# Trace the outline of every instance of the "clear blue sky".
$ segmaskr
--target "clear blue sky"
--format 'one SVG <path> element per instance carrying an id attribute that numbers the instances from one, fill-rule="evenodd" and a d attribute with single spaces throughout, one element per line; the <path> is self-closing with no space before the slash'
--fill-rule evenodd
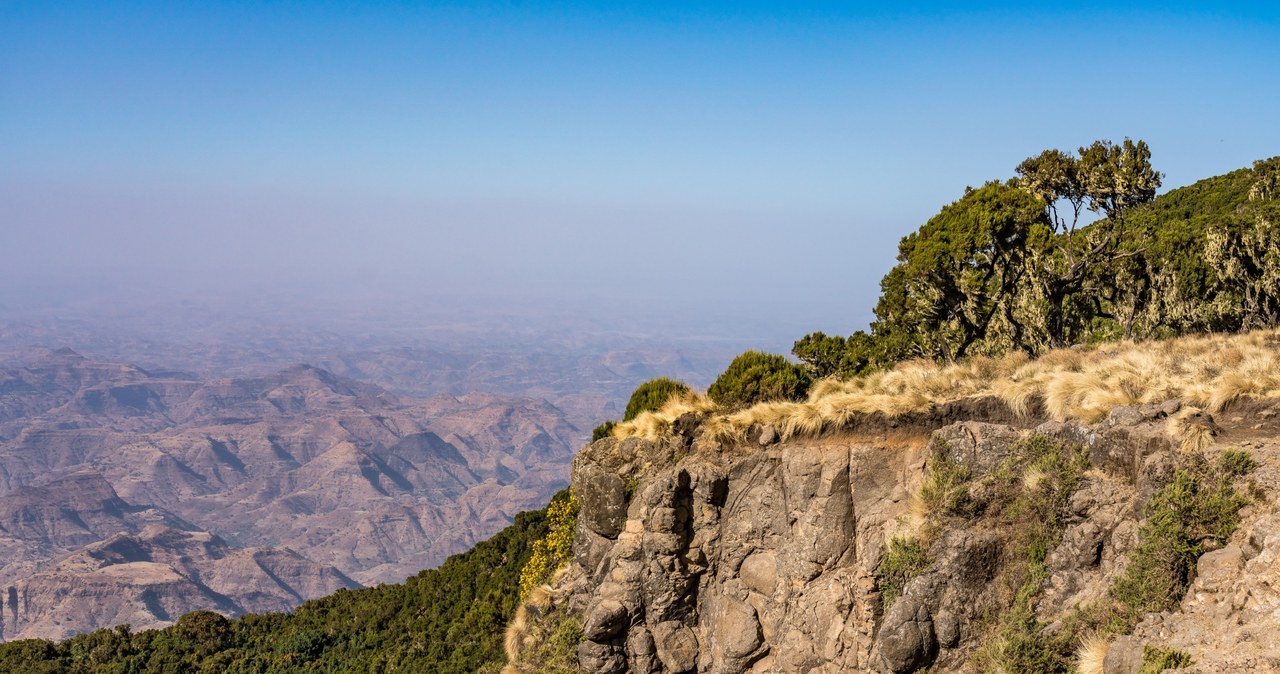
<path id="1" fill-rule="evenodd" d="M 131 289 L 357 288 L 368 292 L 592 297 L 653 303 L 666 298 L 778 315 L 788 329 L 846 333 L 865 324 L 899 239 L 972 184 L 1010 176 L 1018 161 L 1047 147 L 1073 148 L 1098 138 L 1147 140 L 1170 188 L 1280 153 L 1280 4 L 1220 6 L 1010 3 L 999 5 L 722 2 L 624 3 L 0 2 L 0 283 L 26 289 L 83 282 Z"/>

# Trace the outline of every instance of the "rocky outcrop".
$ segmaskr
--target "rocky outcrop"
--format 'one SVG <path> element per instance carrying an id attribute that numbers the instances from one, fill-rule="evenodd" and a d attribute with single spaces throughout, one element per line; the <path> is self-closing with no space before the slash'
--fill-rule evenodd
<path id="1" fill-rule="evenodd" d="M 932 461 L 950 461 L 974 476 L 973 489 L 991 488 L 999 480 L 1035 480 L 1021 475 L 1001 477 L 996 472 L 1019 441 L 1034 433 L 1083 447 L 1093 468 L 1082 475 L 1064 507 L 1060 541 L 1045 558 L 1049 579 L 1041 587 L 1034 610 L 1049 632 L 1070 607 L 1101 597 L 1135 548 L 1143 503 L 1170 479 L 1179 451 L 1169 436 L 1166 417 L 1178 408 L 1174 404 L 1118 411 L 1099 424 L 1010 422 L 1006 411 L 991 424 L 981 418 L 955 421 L 953 412 L 904 424 L 868 421 L 867 431 L 723 447 L 694 430 L 656 441 L 604 439 L 586 448 L 574 462 L 573 485 L 582 505 L 572 567 L 557 587 L 557 597 L 584 619 L 579 661 L 587 672 L 759 674 L 770 672 L 962 672 L 982 640 L 990 637 L 990 622 L 1013 602 L 993 580 L 1009 563 L 1009 541 L 1017 535 L 978 517 L 958 518 L 929 534 L 929 567 L 908 582 L 886 612 L 876 573 L 890 539 L 922 526 L 910 504 Z M 1259 613 L 1276 604 L 1240 588 L 1244 569 L 1271 559 L 1260 541 L 1247 551 L 1230 547 L 1205 557 L 1198 585 Z M 1139 635 L 1155 634 L 1143 624 Z"/>

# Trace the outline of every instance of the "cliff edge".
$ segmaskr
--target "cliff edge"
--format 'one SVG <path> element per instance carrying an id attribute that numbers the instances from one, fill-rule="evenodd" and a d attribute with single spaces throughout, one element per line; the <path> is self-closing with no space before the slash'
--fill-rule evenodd
<path id="1" fill-rule="evenodd" d="M 1280 407 L 1273 401 L 1235 401 L 1212 415 L 1174 400 L 1115 408 L 1097 422 L 1047 420 L 1041 403 L 1020 415 L 999 399 L 975 397 L 896 417 L 876 413 L 857 416 L 838 431 L 781 439 L 773 425 L 754 426 L 734 442 L 708 431 L 705 414 L 685 414 L 657 439 L 607 437 L 588 446 L 574 461 L 572 487 L 581 505 L 571 565 L 553 582 L 539 616 L 565 616 L 582 627 L 576 664 L 594 674 L 825 672 L 1100 671 L 1133 674 L 1181 665 L 1198 672 L 1269 671 L 1280 667 L 1280 593 L 1272 588 L 1280 570 L 1280 519 L 1276 507 Z M 509 671 L 547 671 L 511 638 Z"/>

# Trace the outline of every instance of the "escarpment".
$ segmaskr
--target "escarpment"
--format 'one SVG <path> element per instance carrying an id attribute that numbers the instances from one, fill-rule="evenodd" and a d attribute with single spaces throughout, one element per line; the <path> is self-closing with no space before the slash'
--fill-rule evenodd
<path id="1" fill-rule="evenodd" d="M 943 406 L 902 419 L 867 414 L 840 431 L 780 441 L 772 428 L 753 428 L 745 442 L 722 443 L 703 430 L 695 414 L 680 419 L 659 440 L 605 438 L 588 446 L 574 462 L 572 483 L 581 505 L 572 565 L 551 587 L 553 614 L 570 614 L 582 627 L 576 658 L 583 671 L 599 674 L 826 672 L 1092 671 L 1138 672 L 1147 646 L 1174 643 L 1181 594 L 1163 604 L 1122 594 L 1138 563 L 1153 508 L 1163 507 L 1175 481 L 1194 474 L 1201 493 L 1232 499 L 1229 523 L 1194 542 L 1197 555 L 1224 545 L 1242 515 L 1226 560 L 1214 562 L 1214 585 L 1239 593 L 1245 567 L 1280 551 L 1280 536 L 1257 532 L 1274 508 L 1270 485 L 1215 466 L 1228 441 L 1264 436 L 1251 451 L 1268 467 L 1275 414 L 1266 404 L 1222 413 L 1223 429 L 1208 414 L 1182 409 L 1178 402 L 1117 408 L 1095 425 L 1019 417 L 1003 406 L 986 400 Z M 1203 668 L 1232 658 L 1191 637 L 1175 643 Z M 1018 639 L 1028 640 L 1048 664 L 1038 670 L 1019 661 Z M 1263 645 L 1252 649 L 1249 662 L 1280 666 Z M 1193 556 L 1190 574 L 1169 587 L 1198 591 Z M 527 671 L 517 654 L 507 671 Z M 1252 618 L 1278 622 L 1253 606 Z M 1165 631 L 1150 628 L 1158 614 Z"/>

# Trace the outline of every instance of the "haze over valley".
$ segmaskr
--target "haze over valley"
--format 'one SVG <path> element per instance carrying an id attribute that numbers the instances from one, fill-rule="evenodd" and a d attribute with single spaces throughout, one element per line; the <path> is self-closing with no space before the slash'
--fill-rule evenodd
<path id="1" fill-rule="evenodd" d="M 0 322 L 0 638 L 59 637 L 124 622 L 142 628 L 167 624 L 190 610 L 207 609 L 229 614 L 283 610 L 343 588 L 398 581 L 468 548 L 509 524 L 516 513 L 540 507 L 568 482 L 568 463 L 599 421 L 617 416 L 635 384 L 664 371 L 704 385 L 742 344 L 724 336 L 667 337 L 660 318 L 625 331 L 568 320 L 547 307 L 529 306 L 505 315 L 459 315 L 430 310 L 376 313 L 369 305 L 319 314 L 307 303 L 271 306 L 141 302 L 5 310 Z"/>

